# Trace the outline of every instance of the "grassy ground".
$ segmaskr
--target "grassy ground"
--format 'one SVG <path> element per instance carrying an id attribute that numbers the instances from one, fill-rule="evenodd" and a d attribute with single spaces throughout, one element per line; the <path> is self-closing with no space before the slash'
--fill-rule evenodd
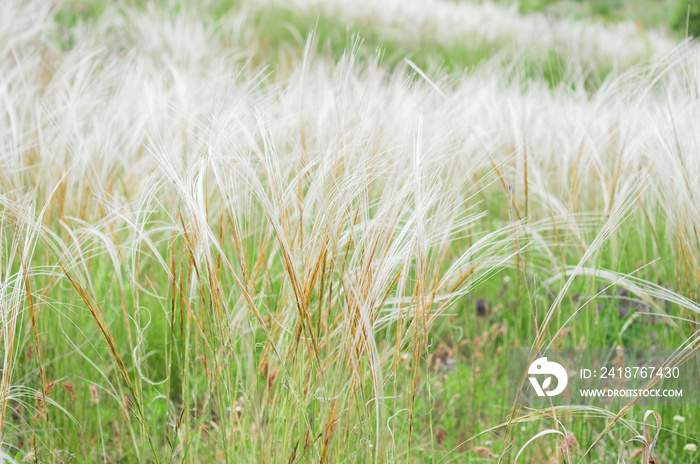
<path id="1" fill-rule="evenodd" d="M 639 461 L 648 451 L 660 462 L 699 462 L 700 413 L 697 406 L 654 407 L 661 419 L 656 446 L 649 449 L 656 427 L 643 425 L 646 407 L 513 410 L 506 387 L 509 348 L 673 348 L 697 346 L 700 205 L 697 200 L 698 48 L 692 42 L 669 53 L 672 40 L 626 26 L 602 25 L 587 11 L 581 20 L 556 19 L 549 34 L 532 34 L 545 20 L 491 4 L 407 3 L 401 14 L 371 6 L 299 3 L 206 2 L 196 6 L 186 3 L 8 2 L 0 19 L 0 289 L 2 364 L 0 428 L 3 460 L 28 462 L 511 462 L 526 444 L 519 463 Z M 564 442 L 552 434 L 529 440 L 552 429 L 569 432 Z"/>
<path id="2" fill-rule="evenodd" d="M 507 2 L 518 4 L 521 10 L 525 12 L 544 11 L 560 15 L 567 15 L 576 17 L 580 19 L 594 17 L 601 20 L 610 21 L 630 20 L 636 22 L 645 27 L 658 28 L 669 28 L 673 21 L 674 12 L 679 4 L 678 0 L 664 0 L 658 1 L 648 0 L 524 0 L 519 2 Z"/>

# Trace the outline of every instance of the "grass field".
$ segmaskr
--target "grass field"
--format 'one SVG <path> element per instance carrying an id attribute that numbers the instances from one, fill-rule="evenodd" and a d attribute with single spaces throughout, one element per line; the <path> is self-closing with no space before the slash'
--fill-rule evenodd
<path id="1" fill-rule="evenodd" d="M 6 0 L 0 12 L 0 462 L 95 463 L 275 463 L 512 462 L 527 463 L 700 463 L 700 401 L 687 406 L 658 406 L 657 424 L 638 403 L 619 408 L 572 405 L 530 410 L 514 409 L 507 390 L 508 349 L 523 348 L 534 354 L 561 348 L 659 348 L 694 354 L 700 346 L 698 327 L 700 276 L 700 47 L 667 30 L 665 9 L 629 0 L 604 9 L 595 1 L 572 14 L 549 10 L 554 2 L 507 2 L 295 0 L 291 2 L 239 0 L 129 2 Z"/>

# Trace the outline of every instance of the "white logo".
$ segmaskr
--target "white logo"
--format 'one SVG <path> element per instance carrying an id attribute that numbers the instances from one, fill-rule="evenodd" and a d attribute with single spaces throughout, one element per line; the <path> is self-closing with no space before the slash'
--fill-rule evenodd
<path id="1" fill-rule="evenodd" d="M 546 357 L 535 360 L 530 366 L 528 370 L 528 374 L 548 375 L 541 386 L 535 377 L 529 377 L 530 382 L 538 396 L 556 396 L 563 392 L 567 385 L 568 381 L 568 376 L 564 367 L 557 363 L 548 361 Z M 556 377 L 557 381 L 557 388 L 553 390 L 548 390 L 552 380 L 552 376 Z"/>

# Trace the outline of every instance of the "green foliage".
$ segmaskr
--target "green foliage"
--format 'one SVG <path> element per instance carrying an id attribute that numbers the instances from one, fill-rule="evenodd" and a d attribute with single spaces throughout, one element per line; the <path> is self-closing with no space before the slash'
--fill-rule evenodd
<path id="1" fill-rule="evenodd" d="M 606 21 L 632 20 L 646 26 L 654 27 L 668 23 L 668 11 L 673 9 L 672 5 L 675 4 L 675 0 L 520 0 L 518 3 L 521 13 L 547 12 L 557 16 L 569 17 L 576 19 L 590 19 L 594 18 Z"/>
<path id="2" fill-rule="evenodd" d="M 522 0 L 519 2 L 520 10 L 521 12 L 526 13 L 535 11 L 539 11 L 556 2 L 558 0 Z"/>
<path id="3" fill-rule="evenodd" d="M 681 0 L 677 7 L 673 21 L 672 26 L 675 30 L 685 35 L 686 31 L 688 36 L 695 37 L 700 36 L 700 0 Z"/>

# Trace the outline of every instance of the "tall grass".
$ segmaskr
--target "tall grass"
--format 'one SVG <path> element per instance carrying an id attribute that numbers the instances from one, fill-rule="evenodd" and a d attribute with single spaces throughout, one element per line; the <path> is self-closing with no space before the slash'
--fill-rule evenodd
<path id="1" fill-rule="evenodd" d="M 2 349 L 0 429 L 3 459 L 42 462 L 436 462 L 489 453 L 511 461 L 541 427 L 555 427 L 572 417 L 598 421 L 579 441 L 583 450 L 603 442 L 584 459 L 605 461 L 626 447 L 624 433 L 639 433 L 631 407 L 618 412 L 574 406 L 507 416 L 501 351 L 509 346 L 590 345 L 649 344 L 642 321 L 610 333 L 598 328 L 617 317 L 615 306 L 577 303 L 608 294 L 597 285 L 616 285 L 650 307 L 635 318 L 659 317 L 654 328 L 672 347 L 697 347 L 699 206 L 697 196 L 700 55 L 694 43 L 681 44 L 649 63 L 611 74 L 594 93 L 582 86 L 585 65 L 609 66 L 609 53 L 626 56 L 625 34 L 604 30 L 620 43 L 598 56 L 594 50 L 578 56 L 569 48 L 556 48 L 574 63 L 556 86 L 523 71 L 522 62 L 489 61 L 468 74 L 429 76 L 411 63 L 389 71 L 377 61 L 359 61 L 355 42 L 338 61 L 321 56 L 313 37 L 303 37 L 304 51 L 288 57 L 287 70 L 274 75 L 250 63 L 245 41 L 255 35 L 246 4 L 214 21 L 188 5 L 105 8 L 104 15 L 66 27 L 50 6 L 4 2 L 0 22 L 0 313 Z M 449 414 L 438 405 L 465 401 L 479 389 L 492 392 L 464 418 L 470 433 L 444 440 Z M 462 345 L 472 385 L 462 401 L 445 393 L 447 359 L 456 358 Z M 690 428 L 664 443 L 672 457 L 698 429 L 697 418 L 688 416 Z M 544 20 L 508 12 L 521 37 Z M 472 8 L 489 14 L 498 7 L 439 4 L 435 14 Z M 497 308 L 469 310 L 487 288 Z M 525 453 L 536 463 L 547 453 L 529 444 Z M 572 445 L 548 453 L 571 462 Z M 478 336 L 452 339 L 450 324 Z M 496 437 L 486 448 L 472 445 L 487 433 Z M 624 428 L 605 442 L 601 433 Z M 490 326 L 477 319 L 488 311 Z M 564 36 L 568 25 L 553 28 Z"/>

